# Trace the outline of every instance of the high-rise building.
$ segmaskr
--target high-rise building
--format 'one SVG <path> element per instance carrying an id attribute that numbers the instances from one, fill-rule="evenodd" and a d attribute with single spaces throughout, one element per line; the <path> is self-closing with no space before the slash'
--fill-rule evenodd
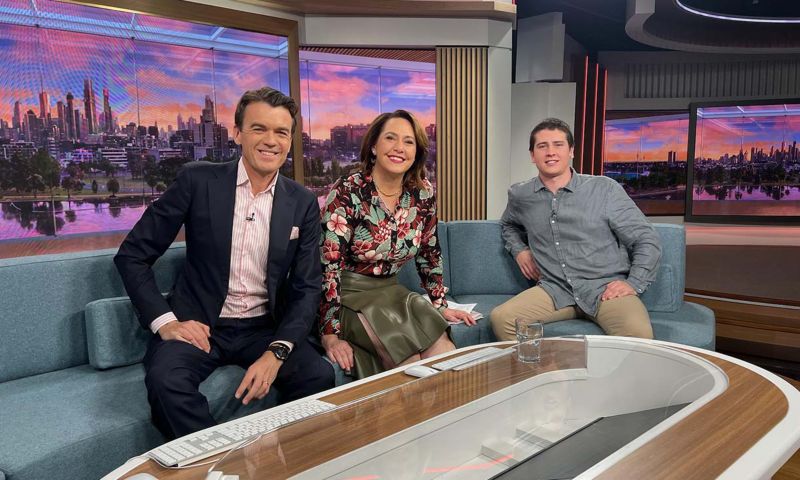
<path id="1" fill-rule="evenodd" d="M 67 138 L 66 130 L 65 113 L 65 106 L 63 101 L 59 100 L 57 103 L 57 114 L 58 116 L 57 125 L 59 132 L 59 138 L 63 139 Z"/>
<path id="2" fill-rule="evenodd" d="M 202 111 L 201 120 L 202 123 L 216 123 L 214 108 L 214 104 L 209 95 L 205 95 L 205 106 Z"/>
<path id="3" fill-rule="evenodd" d="M 103 121 L 105 132 L 110 133 L 114 133 L 114 127 L 112 113 L 110 105 L 109 96 L 109 92 L 108 88 L 103 88 Z"/>
<path id="4" fill-rule="evenodd" d="M 50 117 L 50 105 L 49 94 L 45 91 L 41 91 L 39 95 L 40 109 L 40 113 L 39 118 L 47 121 Z"/>
<path id="5" fill-rule="evenodd" d="M 186 128 L 186 126 L 180 113 L 178 113 L 177 118 L 177 130 L 185 130 Z"/>
<path id="6" fill-rule="evenodd" d="M 73 124 L 74 130 L 74 134 L 73 138 L 77 140 L 81 140 L 82 128 L 82 117 L 79 110 L 75 108 L 74 113 Z M 68 103 L 71 102 L 70 95 L 68 95 Z"/>
<path id="7" fill-rule="evenodd" d="M 89 78 L 84 78 L 84 94 L 85 114 L 88 133 L 97 133 L 97 128 L 96 121 L 97 123 L 96 101 L 93 86 L 93 81 Z"/>
<path id="8" fill-rule="evenodd" d="M 74 101 L 74 97 L 71 92 L 68 92 L 66 96 L 67 103 L 65 112 L 66 134 L 66 139 L 73 139 L 77 138 L 75 126 L 75 116 Z"/>
<path id="9" fill-rule="evenodd" d="M 39 146 L 41 138 L 41 131 L 39 119 L 33 110 L 28 110 L 26 114 L 25 113 L 24 129 L 26 140 L 33 143 L 38 146 Z"/>
<path id="10" fill-rule="evenodd" d="M 16 129 L 21 129 L 22 117 L 20 101 L 15 101 L 12 122 L 12 127 Z"/>

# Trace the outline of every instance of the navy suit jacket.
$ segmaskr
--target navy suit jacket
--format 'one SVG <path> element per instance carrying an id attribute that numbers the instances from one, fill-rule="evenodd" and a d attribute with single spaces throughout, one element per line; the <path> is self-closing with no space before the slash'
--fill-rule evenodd
<path id="1" fill-rule="evenodd" d="M 238 161 L 219 164 L 196 161 L 186 165 L 162 196 L 148 208 L 123 242 L 114 260 L 143 327 L 147 329 L 153 320 L 171 309 L 179 320 L 197 320 L 214 328 L 226 297 L 230 271 L 231 249 L 236 182 Z M 298 343 L 308 335 L 315 321 L 321 295 L 321 269 L 319 241 L 321 235 L 319 206 L 313 193 L 286 177 L 279 176 L 275 188 L 269 235 L 270 242 L 267 262 L 269 309 L 275 322 L 275 339 Z M 167 299 L 162 296 L 151 267 L 175 239 L 181 227 L 185 225 L 186 259 L 183 270 Z M 292 227 L 299 227 L 299 238 L 290 239 Z"/>

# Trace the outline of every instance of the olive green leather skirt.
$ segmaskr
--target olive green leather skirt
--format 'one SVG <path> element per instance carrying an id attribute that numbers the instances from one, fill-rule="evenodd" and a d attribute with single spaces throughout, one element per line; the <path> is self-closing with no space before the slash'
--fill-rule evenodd
<path id="1" fill-rule="evenodd" d="M 354 349 L 355 377 L 362 378 L 384 371 L 382 363 L 373 344 L 357 313 L 363 314 L 377 336 L 382 342 L 395 364 L 399 364 L 411 356 L 427 349 L 445 332 L 449 330 L 449 325 L 441 314 L 424 298 L 419 294 L 411 291 L 397 282 L 397 277 L 374 277 L 343 271 L 341 275 L 341 308 L 340 312 L 341 338 L 349 342 Z"/>

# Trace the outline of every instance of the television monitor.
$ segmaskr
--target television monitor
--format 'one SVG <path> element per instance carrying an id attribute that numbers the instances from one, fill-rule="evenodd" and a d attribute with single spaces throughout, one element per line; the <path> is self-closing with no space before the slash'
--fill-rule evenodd
<path id="1" fill-rule="evenodd" d="M 686 153 L 689 113 L 685 111 L 608 111 L 606 115 L 603 156 L 603 174 L 618 181 L 643 212 L 648 215 L 684 215 L 686 179 Z"/>
<path id="2" fill-rule="evenodd" d="M 800 99 L 697 103 L 691 105 L 688 154 L 689 158 L 686 221 L 694 222 L 741 223 L 800 223 L 800 117 Z"/>

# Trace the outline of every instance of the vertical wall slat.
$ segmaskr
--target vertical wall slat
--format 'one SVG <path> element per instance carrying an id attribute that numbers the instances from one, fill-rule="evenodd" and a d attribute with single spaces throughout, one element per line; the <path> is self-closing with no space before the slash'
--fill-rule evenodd
<path id="1" fill-rule="evenodd" d="M 486 210 L 486 127 L 487 47 L 437 47 L 437 165 L 439 218 L 445 221 L 456 220 L 484 219 Z"/>

